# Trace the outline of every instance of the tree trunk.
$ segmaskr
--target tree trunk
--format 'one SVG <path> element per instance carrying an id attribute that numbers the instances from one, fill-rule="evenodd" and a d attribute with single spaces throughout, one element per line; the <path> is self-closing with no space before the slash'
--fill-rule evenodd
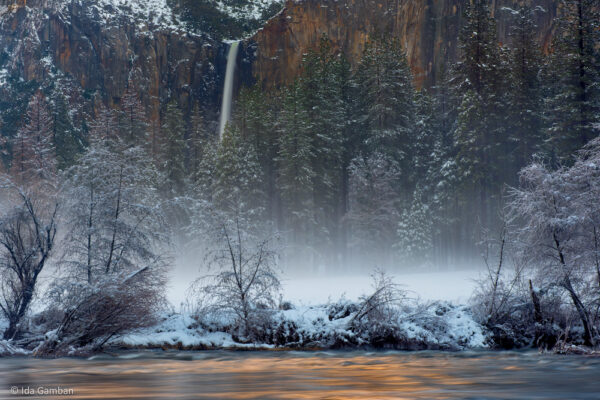
<path id="1" fill-rule="evenodd" d="M 543 319 L 540 301 L 538 296 L 534 289 L 533 288 L 532 282 L 533 281 L 529 280 L 529 289 L 534 311 L 534 318 L 536 323 L 541 324 L 543 323 Z"/>
<path id="2" fill-rule="evenodd" d="M 578 313 L 581 320 L 584 331 L 584 344 L 590 346 L 594 346 L 593 327 L 591 324 L 585 307 L 579 298 L 572 285 L 568 274 L 566 270 L 566 262 L 559 240 L 554 232 L 553 237 L 554 241 L 559 258 L 560 263 L 563 270 L 563 279 L 562 286 L 567 290 Z"/>
<path id="3" fill-rule="evenodd" d="M 11 318 L 9 322 L 9 324 L 8 328 L 4 331 L 3 338 L 5 340 L 10 340 L 14 338 L 17 332 L 18 320 L 15 319 L 17 318 Z"/>
<path id="4" fill-rule="evenodd" d="M 563 283 L 563 287 L 568 291 L 571 298 L 576 308 L 582 323 L 584 330 L 584 344 L 588 346 L 594 346 L 594 339 L 592 331 L 593 327 L 589 320 L 589 317 L 585 308 L 585 307 L 577 295 L 572 285 L 568 276 L 566 276 Z"/>

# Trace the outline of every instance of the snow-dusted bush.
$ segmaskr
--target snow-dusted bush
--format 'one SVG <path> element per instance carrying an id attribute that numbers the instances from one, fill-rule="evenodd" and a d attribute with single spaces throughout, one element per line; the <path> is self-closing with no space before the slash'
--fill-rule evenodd
<path id="1" fill-rule="evenodd" d="M 208 320 L 216 316 L 230 324 L 230 332 L 240 338 L 257 339 L 265 336 L 271 324 L 271 317 L 276 306 L 276 301 L 280 288 L 280 283 L 277 271 L 277 253 L 273 250 L 271 238 L 257 240 L 242 225 L 239 217 L 232 221 L 222 220 L 220 226 L 215 233 L 215 246 L 207 255 L 208 268 L 216 272 L 197 280 L 192 289 L 198 299 L 198 313 L 200 318 Z"/>
<path id="2" fill-rule="evenodd" d="M 364 330 L 376 330 L 392 324 L 398 319 L 400 308 L 406 297 L 406 292 L 401 289 L 400 285 L 396 284 L 391 277 L 382 271 L 375 271 L 372 276 L 373 282 L 373 292 L 369 295 L 363 295 L 359 300 L 358 307 L 350 321 L 350 325 L 355 331 L 360 332 Z"/>
<path id="3" fill-rule="evenodd" d="M 474 309 L 480 321 L 494 331 L 497 343 L 504 345 L 520 345 L 529 344 L 545 347 L 553 346 L 558 340 L 581 342 L 587 345 L 594 345 L 598 336 L 600 301 L 600 175 L 600 139 L 594 139 L 576 157 L 573 165 L 552 170 L 538 160 L 520 172 L 521 186 L 511 191 L 507 209 L 508 228 L 496 247 L 499 255 L 497 263 L 488 266 L 488 278 L 483 280 L 475 297 Z"/>
<path id="4" fill-rule="evenodd" d="M 46 339 L 35 351 L 36 355 L 54 354 L 55 355 L 68 354 L 73 351 L 96 351 L 112 338 L 137 328 L 150 326 L 157 322 L 157 312 L 164 307 L 163 299 L 164 277 L 147 267 L 145 267 L 133 273 L 115 273 L 101 277 L 92 284 L 73 282 L 69 285 L 64 285 L 64 298 L 55 299 L 56 303 L 61 305 L 65 311 L 58 327 L 47 334 Z"/>
<path id="5" fill-rule="evenodd" d="M 578 156 L 574 166 L 553 171 L 537 161 L 520 172 L 521 187 L 512 191 L 509 206 L 511 220 L 519 227 L 515 232 L 516 238 L 515 242 L 519 244 L 518 252 L 521 262 L 532 268 L 545 279 L 545 291 L 555 287 L 562 289 L 566 303 L 570 303 L 583 331 L 583 341 L 589 345 L 594 344 L 597 327 L 593 311 L 598 303 L 600 292 L 600 285 L 590 285 L 590 281 L 600 282 L 600 277 L 598 241 L 600 229 L 600 205 L 598 201 L 600 194 L 600 141 L 596 139 L 587 146 L 584 152 Z"/>
<path id="6" fill-rule="evenodd" d="M 62 316 L 59 323 L 48 335 L 44 343 L 36 350 L 37 354 L 63 354 L 78 348 L 98 349 L 111 338 L 129 330 L 150 325 L 155 322 L 155 317 L 164 307 L 165 271 L 168 259 L 169 240 L 160 200 L 156 192 L 156 171 L 149 156 L 140 148 L 127 145 L 114 136 L 111 116 L 105 112 L 95 125 L 90 146 L 75 166 L 66 172 L 63 194 L 66 211 L 66 232 L 59 272 L 49 293 L 50 309 L 59 310 Z"/>

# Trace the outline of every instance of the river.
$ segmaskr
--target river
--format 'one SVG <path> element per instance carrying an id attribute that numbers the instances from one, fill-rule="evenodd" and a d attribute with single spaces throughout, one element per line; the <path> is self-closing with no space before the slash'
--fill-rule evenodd
<path id="1" fill-rule="evenodd" d="M 87 359 L 68 358 L 56 359 L 10 358 L 0 359 L 0 398 L 13 400 L 38 398 L 51 399 L 596 399 L 600 398 L 600 359 L 577 356 L 542 355 L 535 352 L 469 352 L 459 353 L 425 352 L 232 352 L 225 351 L 203 352 L 153 352 L 149 351 L 97 356 Z M 64 395 L 52 395 L 60 389 Z"/>

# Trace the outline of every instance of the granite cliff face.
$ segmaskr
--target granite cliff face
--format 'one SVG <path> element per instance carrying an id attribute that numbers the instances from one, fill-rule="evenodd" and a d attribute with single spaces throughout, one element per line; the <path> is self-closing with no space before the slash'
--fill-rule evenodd
<path id="1" fill-rule="evenodd" d="M 134 84 L 150 117 L 158 119 L 162 103 L 174 97 L 184 109 L 191 109 L 197 101 L 209 114 L 215 112 L 220 99 L 227 45 L 202 34 L 191 34 L 169 18 L 174 16 L 157 15 L 156 10 L 151 10 L 146 17 L 137 10 L 114 6 L 111 2 L 21 0 L 0 3 L 0 46 L 3 50 L 0 67 L 5 81 L 9 75 L 27 81 L 35 81 L 42 85 L 58 75 L 80 87 L 82 93 L 95 102 L 101 101 L 115 107 L 129 84 Z"/>
<path id="2" fill-rule="evenodd" d="M 457 59 L 457 43 L 464 7 L 468 0 L 305 0 L 301 1 L 289 0 L 281 13 L 269 21 L 263 29 L 256 33 L 252 40 L 257 46 L 257 58 L 252 68 L 257 79 L 267 86 L 290 81 L 297 75 L 297 69 L 303 55 L 325 34 L 331 39 L 333 46 L 347 54 L 353 64 L 357 64 L 370 32 L 389 32 L 401 38 L 418 86 L 434 84 L 442 66 Z M 537 12 L 538 38 L 546 47 L 551 39 L 553 20 L 556 14 L 557 0 L 490 0 L 492 9 L 497 21 L 500 42 L 509 42 L 508 33 L 512 15 L 505 8 L 526 2 L 544 9 Z"/>
<path id="3" fill-rule="evenodd" d="M 8 79 L 37 82 L 41 86 L 59 78 L 78 88 L 81 98 L 89 99 L 91 111 L 101 101 L 111 106 L 117 106 L 129 83 L 137 88 L 148 114 L 154 121 L 159 121 L 161 106 L 174 97 L 186 112 L 196 104 L 201 106 L 208 121 L 216 121 L 221 99 L 228 45 L 201 33 L 190 33 L 172 11 L 165 0 L 0 0 L 0 92 Z M 374 31 L 389 32 L 399 36 L 404 44 L 418 85 L 429 85 L 434 82 L 442 65 L 457 59 L 457 39 L 465 0 L 288 0 L 284 9 L 253 36 L 245 40 L 239 54 L 237 86 L 257 80 L 268 86 L 276 86 L 291 81 L 297 74 L 302 55 L 317 43 L 322 34 L 327 34 L 335 47 L 343 50 L 354 64 L 358 61 L 369 34 Z M 538 14 L 539 38 L 544 45 L 550 41 L 557 0 L 530 0 L 546 10 Z M 510 15 L 502 8 L 516 4 L 518 0 L 491 0 L 497 18 L 500 41 L 507 41 Z"/>

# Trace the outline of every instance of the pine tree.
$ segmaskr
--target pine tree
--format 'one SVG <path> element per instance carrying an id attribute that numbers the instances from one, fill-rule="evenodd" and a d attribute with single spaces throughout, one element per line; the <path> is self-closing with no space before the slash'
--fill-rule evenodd
<path id="1" fill-rule="evenodd" d="M 148 151 L 156 166 L 160 166 L 159 154 L 160 148 L 160 136 L 161 132 L 160 125 L 160 121 L 155 118 L 151 120 L 149 128 L 149 132 Z"/>
<path id="2" fill-rule="evenodd" d="M 33 158 L 32 149 L 32 139 L 27 134 L 24 128 L 17 130 L 17 136 L 11 140 L 12 144 L 12 160 L 10 169 L 10 173 L 17 181 L 22 182 L 30 169 L 29 160 Z"/>
<path id="3" fill-rule="evenodd" d="M 460 41 L 461 59 L 454 72 L 455 88 L 460 99 L 454 138 L 456 150 L 455 162 L 461 181 L 461 193 L 464 202 L 464 206 L 471 209 L 470 214 L 476 218 L 481 225 L 489 227 L 495 214 L 492 205 L 493 200 L 498 199 L 504 176 L 502 168 L 508 138 L 505 119 L 506 113 L 503 95 L 505 88 L 503 84 L 505 73 L 501 50 L 498 43 L 495 20 L 491 17 L 487 0 L 474 0 L 465 9 L 465 23 L 460 32 Z"/>
<path id="4" fill-rule="evenodd" d="M 161 170 L 164 174 L 163 190 L 170 195 L 176 195 L 182 192 L 187 174 L 185 167 L 186 150 L 185 129 L 185 124 L 182 111 L 178 106 L 176 101 L 172 100 L 167 104 L 161 128 L 161 135 L 163 140 L 160 159 L 161 159 Z"/>
<path id="5" fill-rule="evenodd" d="M 77 156 L 83 151 L 83 139 L 80 135 L 80 130 L 75 127 L 69 112 L 69 106 L 65 97 L 62 93 L 57 93 L 53 95 L 52 110 L 52 117 L 53 139 L 56 150 L 57 161 L 59 170 L 63 170 L 74 164 Z"/>
<path id="6" fill-rule="evenodd" d="M 96 118 L 89 122 L 89 133 L 88 138 L 90 142 L 95 141 L 108 141 L 111 143 L 116 143 L 118 138 L 119 126 L 116 114 L 113 110 L 105 106 L 101 103 L 98 107 L 96 114 Z"/>
<path id="7" fill-rule="evenodd" d="M 375 36 L 367 42 L 355 79 L 360 90 L 359 95 L 362 101 L 368 133 L 366 143 L 371 151 L 386 152 L 397 161 L 402 168 L 408 171 L 412 162 L 410 158 L 415 115 L 414 90 L 412 83 L 412 75 L 406 57 L 399 40 L 393 37 Z"/>
<path id="8" fill-rule="evenodd" d="M 304 106 L 307 111 L 312 124 L 311 128 L 314 153 L 312 168 L 314 172 L 313 185 L 314 220 L 320 221 L 312 235 L 321 248 L 316 251 L 322 255 L 321 261 L 336 262 L 338 258 L 325 260 L 334 254 L 342 216 L 342 177 L 344 146 L 343 132 L 346 126 L 343 92 L 343 83 L 340 76 L 342 59 L 332 48 L 328 37 L 322 36 L 317 49 L 310 52 L 303 58 L 300 85 Z"/>
<path id="9" fill-rule="evenodd" d="M 232 218 L 242 217 L 247 221 L 255 222 L 255 228 L 264 221 L 265 195 L 262 189 L 263 176 L 254 144 L 242 137 L 240 130 L 234 125 L 228 125 L 222 139 L 217 148 L 211 189 L 213 204 Z"/>
<path id="10" fill-rule="evenodd" d="M 56 157 L 55 148 L 53 143 L 52 122 L 52 118 L 49 112 L 44 98 L 42 92 L 37 92 L 32 98 L 29 103 L 27 111 L 27 123 L 19 131 L 13 143 L 13 161 L 11 169 L 11 173 L 18 182 L 31 184 L 52 183 L 56 180 Z"/>
<path id="11" fill-rule="evenodd" d="M 195 106 L 190 119 L 190 131 L 187 140 L 186 147 L 188 155 L 188 163 L 187 170 L 189 174 L 189 188 L 196 198 L 211 204 L 213 200 L 212 193 L 214 183 L 217 160 L 217 151 L 219 144 L 219 140 L 218 135 L 211 135 L 207 129 L 205 123 L 198 106 Z"/>
<path id="12" fill-rule="evenodd" d="M 195 105 L 190 116 L 188 132 L 186 139 L 186 165 L 185 167 L 191 182 L 196 182 L 202 161 L 204 151 L 209 144 L 210 137 L 206 127 L 205 122 L 198 105 Z"/>
<path id="13" fill-rule="evenodd" d="M 149 125 L 145 111 L 139 96 L 132 81 L 129 81 L 126 89 L 121 98 L 120 105 L 119 126 L 122 139 L 130 144 L 137 145 L 146 144 L 149 131 Z"/>
<path id="14" fill-rule="evenodd" d="M 313 165 L 315 154 L 311 133 L 312 127 L 308 113 L 303 104 L 299 86 L 297 82 L 283 91 L 283 107 L 279 116 L 278 131 L 279 136 L 278 143 L 279 147 L 277 156 L 278 170 L 278 178 L 277 185 L 281 195 L 284 224 L 282 231 L 290 232 L 291 242 L 295 245 L 310 245 L 310 234 L 314 229 L 314 212 L 313 183 L 315 176 Z"/>
<path id="15" fill-rule="evenodd" d="M 446 70 L 442 69 L 437 86 L 433 88 L 433 97 L 429 114 L 425 119 L 426 132 L 432 135 L 433 149 L 428 163 L 428 171 L 424 179 L 425 193 L 431 198 L 428 203 L 434 226 L 433 238 L 436 262 L 442 265 L 451 263 L 450 257 L 459 250 L 457 240 L 460 236 L 460 227 L 462 223 L 458 220 L 459 210 L 457 206 L 460 186 L 455 154 L 454 137 L 457 107 L 455 93 Z M 419 115 L 427 115 L 427 111 L 422 110 Z"/>
<path id="16" fill-rule="evenodd" d="M 392 259 L 393 249 L 397 242 L 397 232 L 402 203 L 396 187 L 402 173 L 401 169 L 395 160 L 385 153 L 373 152 L 369 154 L 359 154 L 352 162 L 350 168 L 350 209 L 346 217 L 351 228 L 350 247 L 353 251 L 353 256 L 362 258 L 358 261 L 389 265 Z"/>
<path id="17" fill-rule="evenodd" d="M 275 159 L 277 155 L 277 134 L 275 124 L 275 114 L 277 110 L 277 106 L 273 100 L 273 97 L 263 92 L 260 86 L 256 85 L 250 88 L 243 88 L 240 92 L 235 111 L 234 122 L 239 129 L 242 136 L 253 143 L 258 155 L 260 165 L 265 178 L 262 189 L 267 197 L 266 212 L 268 217 L 273 221 L 277 220 L 279 199 L 277 198 L 276 181 L 276 166 Z"/>
<path id="18" fill-rule="evenodd" d="M 506 119 L 510 140 L 509 146 L 506 150 L 511 156 L 508 163 L 513 168 L 507 168 L 510 178 L 509 183 L 515 185 L 518 171 L 528 164 L 533 154 L 541 151 L 543 147 L 543 139 L 542 135 L 543 121 L 542 87 L 541 76 L 542 55 L 540 47 L 535 36 L 537 28 L 534 22 L 534 14 L 542 11 L 525 5 L 512 12 L 515 21 L 509 34 L 512 40 L 509 52 L 509 74 L 508 78 L 510 83 L 507 88 L 507 94 L 508 114 Z"/>
<path id="19" fill-rule="evenodd" d="M 546 111 L 550 141 L 554 157 L 559 160 L 568 160 L 576 149 L 577 150 L 598 135 L 600 118 L 600 49 L 597 45 L 600 41 L 600 0 L 579 0 L 571 1 L 561 0 L 559 6 L 559 15 L 556 21 L 557 28 L 549 59 L 547 82 L 549 86 L 548 101 Z"/>
<path id="20" fill-rule="evenodd" d="M 407 265 L 431 261 L 433 250 L 433 242 L 434 226 L 430 208 L 427 201 L 423 196 L 421 191 L 417 189 L 414 194 L 412 203 L 409 208 L 404 209 L 399 219 L 397 231 L 398 238 L 395 246 L 397 249 L 401 262 Z"/>

